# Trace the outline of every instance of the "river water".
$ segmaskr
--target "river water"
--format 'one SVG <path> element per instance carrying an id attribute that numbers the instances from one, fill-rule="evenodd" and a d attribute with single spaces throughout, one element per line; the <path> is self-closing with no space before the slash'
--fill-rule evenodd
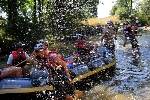
<path id="1" fill-rule="evenodd" d="M 150 41 L 149 36 L 150 38 L 150 32 L 146 32 L 148 33 L 142 33 L 144 34 L 140 37 L 137 37 L 138 40 L 140 45 L 140 52 L 141 54 L 139 58 L 135 60 L 132 59 L 131 48 L 131 47 L 130 43 L 127 43 L 126 47 L 123 47 L 123 38 L 122 36 L 118 37 L 117 41 L 115 41 L 116 47 L 116 53 L 115 51 L 116 57 L 116 68 L 113 76 L 106 80 L 102 80 L 101 78 L 97 78 L 100 80 L 95 84 L 90 89 L 83 91 L 83 95 L 81 99 L 82 100 L 150 100 L 150 52 L 149 54 L 150 46 Z M 48 99 L 44 99 L 44 98 L 41 100 L 50 100 Z"/>
<path id="2" fill-rule="evenodd" d="M 113 77 L 112 77 L 108 80 L 100 80 L 98 84 L 91 88 L 90 90 L 84 91 L 84 96 L 83 94 L 82 100 L 150 100 L 150 52 L 149 54 L 150 46 L 150 38 L 149 40 L 150 35 L 148 31 L 147 33 L 142 33 L 144 34 L 140 37 L 137 37 L 138 40 L 140 45 L 140 52 L 141 54 L 139 58 L 135 60 L 132 59 L 131 52 L 131 46 L 128 42 L 125 48 L 122 46 L 123 42 L 123 38 L 119 36 L 117 41 L 115 41 L 116 47 L 116 67 L 115 72 Z"/>

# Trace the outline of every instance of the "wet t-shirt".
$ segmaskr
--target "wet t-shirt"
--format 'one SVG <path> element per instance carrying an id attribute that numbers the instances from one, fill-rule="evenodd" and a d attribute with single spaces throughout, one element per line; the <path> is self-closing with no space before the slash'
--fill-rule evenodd
<path id="1" fill-rule="evenodd" d="M 107 44 L 114 44 L 115 32 L 113 28 L 111 28 L 105 27 L 103 31 L 103 34 L 105 34 L 104 43 Z"/>
<path id="2" fill-rule="evenodd" d="M 63 59 L 63 58 L 60 54 L 53 52 L 51 53 L 49 53 L 49 57 L 50 61 L 54 61 L 55 58 L 58 57 L 61 59 Z"/>
<path id="3" fill-rule="evenodd" d="M 49 55 L 49 59 L 52 61 L 59 55 L 56 53 L 50 53 Z"/>

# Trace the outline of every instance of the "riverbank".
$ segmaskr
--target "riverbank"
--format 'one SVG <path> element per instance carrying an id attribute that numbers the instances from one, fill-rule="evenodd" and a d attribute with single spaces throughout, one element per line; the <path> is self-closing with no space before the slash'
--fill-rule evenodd
<path id="1" fill-rule="evenodd" d="M 150 26 L 144 26 L 142 27 L 141 28 L 145 31 L 150 31 Z"/>

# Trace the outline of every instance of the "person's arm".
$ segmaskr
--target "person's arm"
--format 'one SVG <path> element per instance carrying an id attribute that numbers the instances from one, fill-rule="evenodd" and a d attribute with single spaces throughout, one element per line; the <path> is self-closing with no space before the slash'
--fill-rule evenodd
<path id="1" fill-rule="evenodd" d="M 67 65 L 66 62 L 65 62 L 61 59 L 59 58 L 61 57 L 55 57 L 54 61 L 57 65 L 61 65 L 64 69 L 67 76 L 70 81 L 72 80 L 70 76 L 70 70 Z"/>
<path id="2" fill-rule="evenodd" d="M 111 30 L 114 35 L 114 39 L 117 40 L 117 35 L 116 28 L 114 24 L 112 24 L 112 26 Z"/>
<path id="3" fill-rule="evenodd" d="M 77 39 L 75 43 L 76 48 L 78 48 L 79 45 L 78 44 L 79 40 Z"/>
<path id="4" fill-rule="evenodd" d="M 70 70 L 67 65 L 66 62 L 61 59 L 60 56 L 59 57 L 57 53 L 50 53 L 49 55 L 49 59 L 59 66 L 60 64 L 64 69 L 66 74 L 69 80 L 71 81 L 70 72 Z"/>
<path id="5" fill-rule="evenodd" d="M 115 35 L 114 39 L 117 40 L 117 34 L 116 27 L 114 25 L 114 30 L 113 30 Z"/>
<path id="6" fill-rule="evenodd" d="M 103 41 L 106 35 L 106 32 L 104 30 L 100 40 L 100 46 L 102 46 Z"/>
<path id="7" fill-rule="evenodd" d="M 35 51 L 33 51 L 30 56 L 32 58 L 34 58 L 36 55 Z"/>
<path id="8" fill-rule="evenodd" d="M 11 67 L 12 65 L 13 55 L 11 53 L 8 58 L 6 67 Z"/>
<path id="9" fill-rule="evenodd" d="M 133 25 L 131 28 L 131 35 L 133 35 L 134 37 L 135 33 L 135 27 Z"/>
<path id="10" fill-rule="evenodd" d="M 125 33 L 125 29 L 123 27 L 122 32 L 123 36 Z"/>
<path id="11" fill-rule="evenodd" d="M 34 58 L 33 57 L 29 57 L 29 56 L 25 51 L 25 55 L 27 60 L 25 60 L 29 63 L 33 64 L 34 66 L 38 65 L 38 62 L 34 60 Z"/>
<path id="12" fill-rule="evenodd" d="M 96 51 L 96 50 L 98 46 L 99 45 L 95 43 L 94 46 L 93 50 Z"/>

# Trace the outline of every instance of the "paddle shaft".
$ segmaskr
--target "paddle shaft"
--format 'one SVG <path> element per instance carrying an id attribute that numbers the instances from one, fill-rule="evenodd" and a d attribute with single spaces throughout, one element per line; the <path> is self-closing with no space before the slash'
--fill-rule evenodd
<path id="1" fill-rule="evenodd" d="M 16 67 L 25 62 L 30 58 L 34 56 L 34 55 L 24 60 L 16 65 L 14 66 Z"/>

